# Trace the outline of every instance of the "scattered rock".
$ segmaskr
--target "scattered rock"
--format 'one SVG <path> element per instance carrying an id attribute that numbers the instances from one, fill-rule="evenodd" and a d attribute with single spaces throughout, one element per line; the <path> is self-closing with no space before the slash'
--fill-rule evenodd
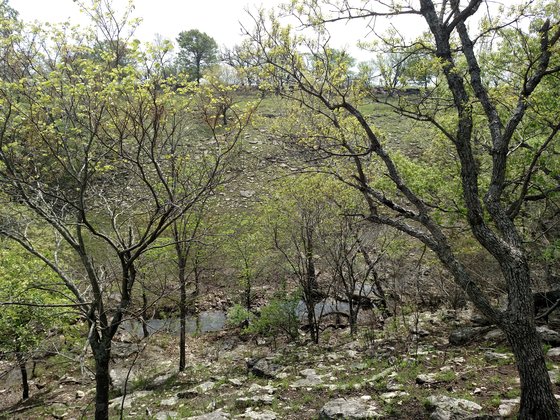
<path id="1" fill-rule="evenodd" d="M 462 327 L 451 332 L 449 339 L 449 343 L 453 345 L 458 346 L 466 344 L 479 336 L 489 331 L 489 327 Z"/>
<path id="2" fill-rule="evenodd" d="M 244 381 L 244 378 L 231 378 L 227 380 L 232 384 L 236 386 L 242 386 Z"/>
<path id="3" fill-rule="evenodd" d="M 77 390 L 76 393 L 76 399 L 80 399 L 85 397 L 85 392 L 80 390 Z"/>
<path id="4" fill-rule="evenodd" d="M 251 198 L 255 193 L 255 191 L 253 190 L 241 190 L 239 194 L 240 194 L 241 197 L 246 198 Z"/>
<path id="5" fill-rule="evenodd" d="M 560 357 L 560 347 L 553 347 L 555 348 L 551 348 L 547 353 L 547 356 L 550 357 Z"/>
<path id="6" fill-rule="evenodd" d="M 179 401 L 179 398 L 176 396 L 172 396 L 172 397 L 165 399 L 160 402 L 160 405 L 167 406 L 172 406 L 176 405 Z"/>
<path id="7" fill-rule="evenodd" d="M 436 379 L 436 374 L 432 373 L 428 373 L 430 374 L 419 374 L 416 378 L 415 380 L 417 384 L 422 385 L 429 385 L 434 384 L 438 382 Z"/>
<path id="8" fill-rule="evenodd" d="M 548 371 L 551 382 L 558 385 L 559 383 L 560 385 L 560 371 L 559 369 L 555 369 L 555 370 Z"/>
<path id="9" fill-rule="evenodd" d="M 553 346 L 560 346 L 560 333 L 557 332 L 545 326 L 538 326 L 537 329 L 542 341 Z"/>
<path id="10" fill-rule="evenodd" d="M 305 377 L 296 381 L 289 386 L 293 388 L 310 387 L 315 387 L 323 383 L 322 376 L 318 375 L 314 369 L 305 369 L 300 372 L 300 374 Z"/>
<path id="11" fill-rule="evenodd" d="M 123 398 L 124 398 L 124 408 L 131 408 L 134 400 L 145 397 L 153 393 L 153 391 L 138 391 L 124 397 L 120 397 L 115 398 L 109 401 L 110 408 L 116 409 L 120 409 L 122 402 Z"/>
<path id="12" fill-rule="evenodd" d="M 249 392 L 254 394 L 259 393 L 272 394 L 276 392 L 277 388 L 272 387 L 271 385 L 262 386 L 258 384 L 254 383 L 249 388 Z"/>
<path id="13" fill-rule="evenodd" d="M 177 412 L 173 411 L 161 411 L 155 414 L 155 416 L 156 420 L 166 420 L 173 419 L 177 418 L 178 414 Z"/>
<path id="14" fill-rule="evenodd" d="M 319 420 L 343 419 L 347 419 L 351 420 L 356 419 L 362 419 L 381 418 L 382 416 L 379 412 L 377 407 L 374 402 L 366 398 L 357 398 L 353 397 L 348 399 L 342 398 L 337 398 L 326 403 L 321 410 L 319 416 Z"/>
<path id="15" fill-rule="evenodd" d="M 177 397 L 180 398 L 192 398 L 198 395 L 203 394 L 211 390 L 216 386 L 215 382 L 209 381 L 207 381 L 192 388 L 186 391 L 177 393 Z"/>
<path id="16" fill-rule="evenodd" d="M 374 375 L 373 376 L 368 382 L 377 382 L 386 377 L 390 375 L 395 369 L 394 367 L 390 367 Z"/>
<path id="17" fill-rule="evenodd" d="M 195 420 L 224 420 L 229 419 L 231 418 L 229 414 L 220 409 L 210 413 L 197 416 L 189 417 L 188 418 L 188 419 Z"/>
<path id="18" fill-rule="evenodd" d="M 269 358 L 263 358 L 255 360 L 251 360 L 247 362 L 247 366 L 251 373 L 258 377 L 269 378 L 274 378 L 279 371 L 280 367 L 272 362 Z"/>
<path id="19" fill-rule="evenodd" d="M 484 335 L 484 339 L 488 341 L 498 341 L 505 340 L 505 335 L 503 331 L 499 329 L 492 329 Z"/>
<path id="20" fill-rule="evenodd" d="M 499 414 L 500 415 L 504 417 L 510 417 L 514 416 L 515 413 L 520 402 L 520 398 L 515 398 L 517 399 L 513 399 L 501 400 L 498 410 Z"/>
<path id="21" fill-rule="evenodd" d="M 256 420 L 276 420 L 278 415 L 274 412 L 269 410 L 265 410 L 261 412 L 253 411 L 252 409 L 248 408 L 245 413 L 244 413 L 240 415 L 236 416 L 236 418 L 244 418 Z"/>
<path id="22" fill-rule="evenodd" d="M 509 353 L 498 353 L 490 351 L 485 351 L 484 356 L 485 360 L 489 362 L 494 362 L 498 361 L 509 360 L 513 358 L 513 354 Z"/>
<path id="23" fill-rule="evenodd" d="M 236 399 L 235 405 L 239 408 L 255 407 L 259 407 L 265 405 L 271 405 L 275 398 L 270 395 L 257 395 L 250 397 L 243 397 Z"/>
<path id="24" fill-rule="evenodd" d="M 380 397 L 385 401 L 390 401 L 396 398 L 400 397 L 404 397 L 409 395 L 409 393 L 408 392 L 400 391 L 391 391 L 393 392 L 389 392 L 381 394 Z"/>
<path id="25" fill-rule="evenodd" d="M 429 403 L 433 411 L 429 419 L 436 420 L 459 420 L 467 418 L 481 411 L 482 407 L 474 402 L 464 399 L 454 398 L 442 395 L 429 396 L 428 399 Z"/>

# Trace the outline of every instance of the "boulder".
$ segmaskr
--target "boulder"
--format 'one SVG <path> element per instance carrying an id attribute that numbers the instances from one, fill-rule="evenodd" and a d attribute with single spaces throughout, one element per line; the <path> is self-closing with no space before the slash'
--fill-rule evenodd
<path id="1" fill-rule="evenodd" d="M 248 410 L 244 413 L 235 417 L 239 418 L 243 418 L 257 420 L 276 420 L 278 415 L 274 412 L 269 410 L 259 411 L 254 411 L 251 409 L 246 409 Z"/>
<path id="2" fill-rule="evenodd" d="M 319 420 L 345 419 L 351 420 L 360 419 L 382 418 L 383 416 L 379 411 L 377 406 L 371 399 L 364 396 L 359 398 L 354 397 L 345 399 L 346 398 L 337 398 L 326 403 L 321 410 L 319 414 Z"/>
<path id="3" fill-rule="evenodd" d="M 429 385 L 437 383 L 436 374 L 432 373 L 428 373 L 430 374 L 419 374 L 416 378 L 415 380 L 417 384 L 422 385 Z"/>
<path id="4" fill-rule="evenodd" d="M 466 344 L 476 338 L 489 331 L 492 327 L 463 327 L 452 331 L 449 337 L 449 343 L 453 345 L 458 346 Z"/>
<path id="5" fill-rule="evenodd" d="M 178 413 L 174 411 L 160 411 L 155 414 L 155 419 L 158 420 L 167 420 L 174 419 L 178 417 Z"/>
<path id="6" fill-rule="evenodd" d="M 296 380 L 294 383 L 290 384 L 290 387 L 295 388 L 300 388 L 315 387 L 323 383 L 322 376 L 317 374 L 314 369 L 304 369 L 300 373 L 304 378 Z"/>
<path id="7" fill-rule="evenodd" d="M 274 397 L 270 395 L 257 395 L 249 397 L 243 397 L 237 398 L 235 403 L 236 407 L 240 408 L 255 407 L 259 407 L 265 405 L 272 405 L 273 401 L 274 401 Z"/>
<path id="8" fill-rule="evenodd" d="M 231 418 L 229 414 L 229 413 L 224 412 L 220 409 L 210 413 L 196 416 L 188 417 L 188 419 L 193 420 L 226 420 Z"/>
<path id="9" fill-rule="evenodd" d="M 553 357 L 560 357 L 560 347 L 553 347 L 555 348 L 551 348 L 547 353 L 547 356 L 552 358 Z"/>
<path id="10" fill-rule="evenodd" d="M 262 358 L 255 360 L 251 360 L 247 362 L 247 366 L 250 372 L 254 375 L 258 377 L 269 378 L 274 378 L 281 368 L 278 365 L 274 364 L 270 358 Z"/>
<path id="11" fill-rule="evenodd" d="M 542 341 L 553 346 L 560 346 L 560 333 L 557 332 L 545 326 L 538 326 L 537 329 Z"/>
<path id="12" fill-rule="evenodd" d="M 429 397 L 428 396 L 429 407 L 433 410 L 430 419 L 433 420 L 461 420 L 467 418 L 472 417 L 482 410 L 481 406 L 471 401 L 464 399 L 454 398 L 442 395 L 434 395 Z"/>
<path id="13" fill-rule="evenodd" d="M 513 417 L 518 407 L 520 402 L 520 401 L 519 397 L 515 399 L 511 399 L 501 400 L 500 404 L 498 408 L 498 411 L 500 415 L 507 418 L 512 417 Z"/>

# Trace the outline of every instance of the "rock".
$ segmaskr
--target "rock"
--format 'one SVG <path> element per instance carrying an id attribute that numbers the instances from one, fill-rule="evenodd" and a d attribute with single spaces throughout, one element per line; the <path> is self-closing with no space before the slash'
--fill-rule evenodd
<path id="1" fill-rule="evenodd" d="M 275 388 L 270 385 L 262 386 L 258 384 L 255 383 L 250 386 L 248 391 L 251 393 L 256 394 L 260 393 L 261 394 L 265 393 L 266 394 L 272 394 L 276 392 L 278 388 Z"/>
<path id="2" fill-rule="evenodd" d="M 158 376 L 154 379 L 151 385 L 155 388 L 161 387 L 163 385 L 173 376 L 173 373 L 169 373 Z"/>
<path id="3" fill-rule="evenodd" d="M 296 381 L 289 386 L 292 388 L 311 387 L 315 387 L 323 383 L 322 376 L 318 375 L 314 369 L 305 369 L 300 372 L 301 375 L 306 377 Z"/>
<path id="4" fill-rule="evenodd" d="M 279 371 L 281 367 L 273 363 L 272 363 L 271 359 L 267 358 L 262 358 L 255 361 L 248 361 L 247 365 L 251 373 L 258 377 L 269 378 L 274 378 Z"/>
<path id="5" fill-rule="evenodd" d="M 474 339 L 479 336 L 489 331 L 489 327 L 462 327 L 451 332 L 449 339 L 450 344 L 458 346 L 466 344 Z"/>
<path id="6" fill-rule="evenodd" d="M 330 401 L 325 404 L 319 414 L 319 420 L 344 419 L 352 420 L 355 419 L 361 419 L 382 418 L 382 414 L 379 413 L 378 408 L 373 401 L 366 399 L 353 397 L 351 398 L 338 398 Z"/>
<path id="7" fill-rule="evenodd" d="M 188 419 L 195 420 L 224 420 L 229 419 L 231 418 L 229 414 L 220 409 L 210 413 L 197 416 L 188 417 Z"/>
<path id="8" fill-rule="evenodd" d="M 236 386 L 242 386 L 244 381 L 244 378 L 231 378 L 227 380 L 232 384 Z"/>
<path id="9" fill-rule="evenodd" d="M 498 408 L 499 415 L 503 416 L 508 418 L 514 416 L 515 413 L 520 402 L 520 401 L 519 397 L 515 399 L 501 400 L 500 404 Z"/>
<path id="10" fill-rule="evenodd" d="M 110 370 L 111 382 L 115 388 L 124 391 L 125 382 L 127 382 L 127 389 L 129 389 L 131 383 L 136 379 L 137 375 L 134 370 L 130 371 L 129 375 L 129 368 L 116 368 Z"/>
<path id="11" fill-rule="evenodd" d="M 240 196 L 244 198 L 251 198 L 255 193 L 255 191 L 251 190 L 241 190 L 240 192 Z"/>
<path id="12" fill-rule="evenodd" d="M 85 392 L 80 390 L 77 390 L 76 393 L 75 397 L 76 399 L 80 399 L 85 397 Z"/>
<path id="13" fill-rule="evenodd" d="M 192 388 L 186 391 L 177 393 L 177 397 L 180 398 L 192 398 L 198 395 L 207 393 L 207 392 L 211 390 L 216 386 L 214 382 L 210 381 L 207 381 Z"/>
<path id="14" fill-rule="evenodd" d="M 442 395 L 428 396 L 428 401 L 433 411 L 430 417 L 433 420 L 459 420 L 471 417 L 482 410 L 481 406 L 469 400 L 454 398 Z"/>
<path id="15" fill-rule="evenodd" d="M 153 393 L 153 391 L 138 391 L 126 396 L 124 402 L 124 408 L 132 408 L 132 402 L 137 399 L 145 397 Z M 118 397 L 109 401 L 110 408 L 116 409 L 120 409 L 122 403 L 123 397 Z"/>
<path id="16" fill-rule="evenodd" d="M 485 351 L 484 356 L 485 360 L 489 362 L 494 362 L 498 361 L 509 360 L 513 358 L 513 354 L 509 353 L 503 354 L 505 353 L 498 353 L 490 351 Z"/>
<path id="17" fill-rule="evenodd" d="M 560 346 L 560 333 L 557 332 L 545 326 L 538 326 L 537 329 L 542 341 L 553 346 Z"/>
<path id="18" fill-rule="evenodd" d="M 380 396 L 384 401 L 389 402 L 394 399 L 400 397 L 404 397 L 409 395 L 409 393 L 408 392 L 400 391 L 391 391 L 393 392 L 389 392 L 381 394 Z"/>
<path id="19" fill-rule="evenodd" d="M 173 411 L 161 411 L 155 414 L 155 416 L 156 420 L 167 420 L 177 418 L 178 414 L 177 412 Z"/>
<path id="20" fill-rule="evenodd" d="M 240 408 L 255 407 L 259 407 L 265 405 L 271 405 L 275 398 L 270 395 L 257 395 L 250 397 L 245 397 L 237 398 L 235 403 L 236 407 Z"/>
<path id="21" fill-rule="evenodd" d="M 390 367 L 374 375 L 368 382 L 377 382 L 391 374 L 395 369 L 394 367 Z"/>
<path id="22" fill-rule="evenodd" d="M 484 339 L 487 341 L 498 341 L 505 340 L 505 335 L 503 331 L 499 329 L 493 329 L 489 331 L 484 335 Z"/>
<path id="23" fill-rule="evenodd" d="M 553 347 L 555 348 L 551 348 L 547 353 L 547 356 L 552 358 L 553 357 L 560 357 L 560 347 Z"/>
<path id="24" fill-rule="evenodd" d="M 179 401 L 179 398 L 176 396 L 172 396 L 172 397 L 165 399 L 160 402 L 160 405 L 167 406 L 172 406 L 176 405 Z"/>
<path id="25" fill-rule="evenodd" d="M 556 369 L 554 370 L 548 371 L 551 382 L 557 385 L 560 384 L 560 370 Z"/>
<path id="26" fill-rule="evenodd" d="M 417 384 L 422 385 L 430 385 L 435 383 L 439 381 L 436 380 L 436 375 L 432 373 L 428 374 L 419 374 L 416 378 L 415 380 Z"/>
<path id="27" fill-rule="evenodd" d="M 258 420 L 276 420 L 278 415 L 274 412 L 269 410 L 265 410 L 261 412 L 253 411 L 250 409 L 246 409 L 248 410 L 244 413 L 235 417 L 240 418 L 244 418 Z"/>

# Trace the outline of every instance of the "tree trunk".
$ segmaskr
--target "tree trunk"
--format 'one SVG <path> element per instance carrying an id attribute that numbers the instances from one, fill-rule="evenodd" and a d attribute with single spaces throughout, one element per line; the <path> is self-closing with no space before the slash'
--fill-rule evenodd
<path id="1" fill-rule="evenodd" d="M 92 346 L 92 349 L 95 361 L 96 398 L 95 401 L 95 420 L 109 420 L 109 400 L 110 378 L 109 366 L 111 345 L 110 341 L 108 342 L 101 341 Z"/>
<path id="2" fill-rule="evenodd" d="M 21 374 L 22 384 L 22 399 L 25 400 L 29 398 L 29 387 L 27 371 L 26 365 L 26 361 L 23 355 L 18 353 L 16 357 Z"/>
<path id="3" fill-rule="evenodd" d="M 519 318 L 503 327 L 516 359 L 520 379 L 521 391 L 521 396 L 519 416 L 519 420 L 539 420 L 560 419 L 560 409 L 553 393 L 551 383 L 546 366 L 540 339 L 536 331 L 534 323 L 529 320 L 524 320 Z"/>
<path id="4" fill-rule="evenodd" d="M 186 328 L 187 306 L 186 276 L 185 271 L 186 263 L 186 259 L 180 258 L 179 265 L 180 298 L 180 340 L 179 349 L 180 353 L 179 358 L 179 371 L 184 371 L 186 366 Z"/>
<path id="5" fill-rule="evenodd" d="M 144 338 L 148 338 L 150 334 L 148 327 L 147 320 L 147 313 L 148 303 L 147 296 L 143 285 L 142 287 L 142 298 L 143 302 L 141 320 L 142 325 L 143 335 Z"/>

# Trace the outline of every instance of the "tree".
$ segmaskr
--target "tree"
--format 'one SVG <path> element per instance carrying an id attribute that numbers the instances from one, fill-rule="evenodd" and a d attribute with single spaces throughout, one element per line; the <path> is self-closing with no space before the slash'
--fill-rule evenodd
<path id="1" fill-rule="evenodd" d="M 414 172 L 429 165 L 423 161 L 412 162 L 388 144 L 374 125 L 375 119 L 360 110 L 367 94 L 358 83 L 347 87 L 346 80 L 331 67 L 317 70 L 306 68 L 302 52 L 321 57 L 327 45 L 321 30 L 310 40 L 294 36 L 273 17 L 270 25 L 262 15 L 255 17 L 256 28 L 251 37 L 264 64 L 261 71 L 272 77 L 276 71 L 288 75 L 299 89 L 282 93 L 302 105 L 298 115 L 292 115 L 292 127 L 300 130 L 297 140 L 308 145 L 322 165 L 321 169 L 361 192 L 369 209 L 363 218 L 373 223 L 388 225 L 418 240 L 434 253 L 479 310 L 504 331 L 516 358 L 521 386 L 520 419 L 543 419 L 560 418 L 560 410 L 553 394 L 539 337 L 536 331 L 531 285 L 532 278 L 519 215 L 532 204 L 529 197 L 538 191 L 549 197 L 557 191 L 558 182 L 552 180 L 553 189 L 538 186 L 537 169 L 553 151 L 560 125 L 556 102 L 546 98 L 551 86 L 557 83 L 560 30 L 557 2 L 540 2 L 533 8 L 523 4 L 513 9 L 513 14 L 484 22 L 479 33 L 473 33 L 476 25 L 468 25 L 483 2 L 479 0 L 434 2 L 429 0 L 403 4 L 372 2 L 366 7 L 348 2 L 300 1 L 294 11 L 302 22 L 311 27 L 347 19 L 378 19 L 406 14 L 419 18 L 429 29 L 429 42 L 419 41 L 431 58 L 438 61 L 438 76 L 444 81 L 433 95 L 398 107 L 399 113 L 431 124 L 439 134 L 435 139 L 447 141 L 447 150 L 454 159 L 443 168 L 450 171 L 449 183 L 458 186 L 459 196 L 455 197 L 450 190 L 436 191 Z M 508 308 L 502 309 L 494 304 L 465 266 L 453 243 L 453 235 L 444 222 L 447 211 L 453 213 L 453 220 L 467 226 L 480 247 L 498 266 L 507 288 Z M 514 78 L 492 90 L 485 82 L 485 73 L 477 55 L 477 44 L 492 37 L 505 43 L 510 40 L 510 27 L 520 42 L 502 52 L 509 55 L 505 62 L 518 64 L 515 73 L 503 72 Z M 529 148 L 518 147 L 527 126 L 539 126 L 539 133 Z M 320 3 L 329 3 L 336 11 L 331 14 L 322 14 Z M 528 164 L 515 166 L 515 156 L 527 155 Z M 309 109 L 313 117 L 302 115 L 301 109 Z M 528 20 L 527 26 L 510 24 Z"/>
<path id="2" fill-rule="evenodd" d="M 154 67 L 146 64 L 152 57 L 142 54 L 134 43 L 125 48 L 137 62 L 121 66 L 117 51 L 92 60 L 91 53 L 97 47 L 84 41 L 95 39 L 91 33 L 67 32 L 52 28 L 48 34 L 36 29 L 30 34 L 23 32 L 2 41 L 10 51 L 5 57 L 8 66 L 17 69 L 20 62 L 32 62 L 33 73 L 21 67 L 17 79 L 0 81 L 0 109 L 2 124 L 0 131 L 0 189 L 7 198 L 0 224 L 0 235 L 14 241 L 45 264 L 61 279 L 89 326 L 88 340 L 95 360 L 96 392 L 95 419 L 108 419 L 109 369 L 112 340 L 124 318 L 133 315 L 132 296 L 138 273 L 138 264 L 174 222 L 207 196 L 219 182 L 224 161 L 234 148 L 242 126 L 247 123 L 247 114 L 239 112 L 239 124 L 230 124 L 227 131 L 207 129 L 209 136 L 193 138 L 183 129 L 188 121 L 205 124 L 199 117 L 206 114 L 209 100 L 200 101 L 197 87 L 182 80 L 180 89 L 171 81 L 163 81 L 161 73 L 144 74 L 141 70 Z M 46 244 L 33 232 L 40 227 L 51 229 L 53 241 Z M 174 174 L 170 156 L 183 163 L 181 169 Z M 110 7 L 102 16 L 115 15 L 111 22 L 122 22 Z M 103 26 L 105 21 L 101 19 L 94 22 Z"/>
<path id="3" fill-rule="evenodd" d="M 203 76 L 203 72 L 209 67 L 217 63 L 218 51 L 218 47 L 216 41 L 211 37 L 205 33 L 195 29 L 181 32 L 177 38 L 177 42 L 180 48 L 177 59 L 180 67 L 183 70 L 189 75 L 190 80 L 194 80 L 199 84 Z"/>
<path id="4" fill-rule="evenodd" d="M 4 242 L 0 246 L 0 259 L 2 266 L 0 273 L 0 350 L 9 356 L 13 355 L 21 372 L 22 384 L 22 399 L 29 399 L 29 391 L 27 363 L 33 353 L 42 342 L 48 330 L 62 323 L 63 318 L 61 311 L 65 305 L 64 299 L 59 298 L 62 294 L 57 285 L 56 276 L 46 265 L 36 258 L 29 259 L 25 253 L 20 250 L 10 248 Z"/>

